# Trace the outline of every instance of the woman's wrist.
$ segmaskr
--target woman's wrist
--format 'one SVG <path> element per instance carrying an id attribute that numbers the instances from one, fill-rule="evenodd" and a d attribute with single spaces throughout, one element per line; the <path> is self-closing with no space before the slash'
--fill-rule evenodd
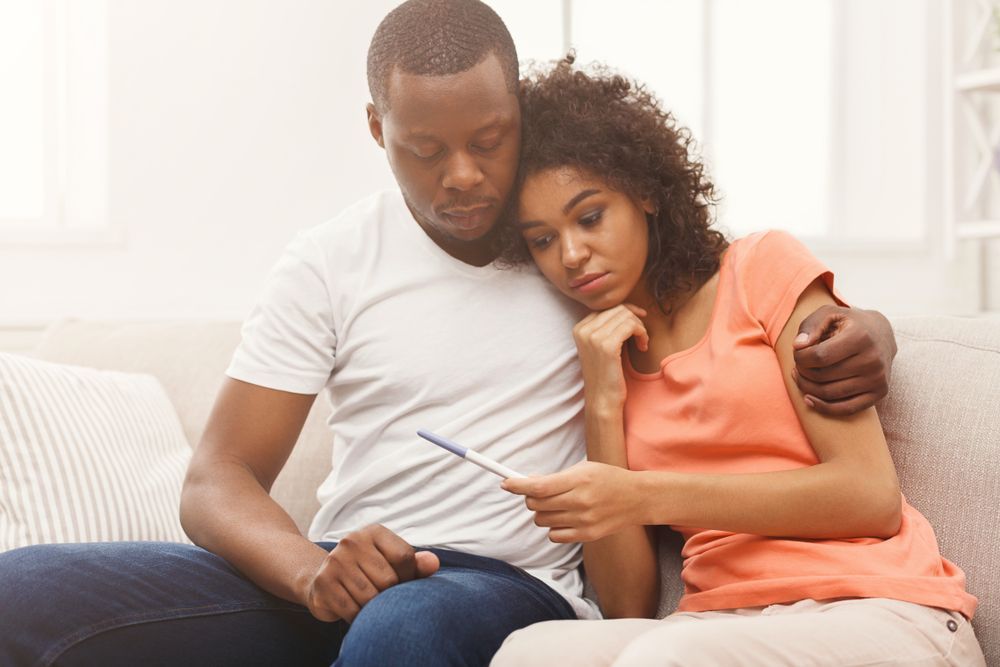
<path id="1" fill-rule="evenodd" d="M 636 505 L 636 512 L 643 525 L 673 525 L 677 523 L 675 519 L 678 514 L 680 499 L 683 493 L 678 493 L 679 488 L 680 476 L 669 472 L 651 471 L 636 471 L 634 488 L 638 497 L 645 500 Z"/>
<path id="2" fill-rule="evenodd" d="M 610 396 L 606 393 L 589 393 L 585 392 L 584 399 L 585 410 L 588 415 L 601 419 L 620 419 L 624 409 L 624 398 Z"/>

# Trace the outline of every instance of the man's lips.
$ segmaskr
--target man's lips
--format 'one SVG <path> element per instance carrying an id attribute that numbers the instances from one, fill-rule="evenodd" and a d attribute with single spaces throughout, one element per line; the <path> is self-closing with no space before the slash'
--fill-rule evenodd
<path id="1" fill-rule="evenodd" d="M 477 206 L 466 208 L 455 208 L 444 210 L 443 213 L 454 217 L 467 217 L 483 211 L 492 205 L 488 203 L 477 205 Z"/>
<path id="2" fill-rule="evenodd" d="M 568 284 L 570 288 L 575 289 L 586 290 L 592 287 L 597 287 L 600 280 L 610 274 L 607 272 L 591 272 L 577 278 L 572 279 Z"/>
<path id="3" fill-rule="evenodd" d="M 472 229 L 481 225 L 484 220 L 487 211 L 492 208 L 492 204 L 484 204 L 473 208 L 456 209 L 450 209 L 441 211 L 441 215 L 454 225 L 461 228 Z"/>

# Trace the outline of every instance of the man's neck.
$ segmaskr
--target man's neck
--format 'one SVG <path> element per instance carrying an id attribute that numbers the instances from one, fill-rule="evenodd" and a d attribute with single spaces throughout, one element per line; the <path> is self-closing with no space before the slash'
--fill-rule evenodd
<path id="1" fill-rule="evenodd" d="M 491 242 L 492 234 L 472 242 L 463 242 L 437 237 L 433 234 L 429 234 L 432 241 L 448 254 L 463 263 L 478 267 L 486 266 L 495 260 L 497 255 Z"/>
<path id="2" fill-rule="evenodd" d="M 413 217 L 424 233 L 440 248 L 450 256 L 466 264 L 477 267 L 482 267 L 488 265 L 496 259 L 497 253 L 493 240 L 496 233 L 495 229 L 486 235 L 473 241 L 459 241 L 440 234 L 432 227 L 421 220 L 415 213 Z"/>

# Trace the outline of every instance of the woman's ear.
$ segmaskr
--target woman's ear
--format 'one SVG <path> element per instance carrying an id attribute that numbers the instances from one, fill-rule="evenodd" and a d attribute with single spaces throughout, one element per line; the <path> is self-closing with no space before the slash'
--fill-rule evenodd
<path id="1" fill-rule="evenodd" d="M 643 197 L 640 199 L 640 203 L 644 211 L 649 215 L 656 215 L 658 211 L 658 208 L 650 197 Z"/>

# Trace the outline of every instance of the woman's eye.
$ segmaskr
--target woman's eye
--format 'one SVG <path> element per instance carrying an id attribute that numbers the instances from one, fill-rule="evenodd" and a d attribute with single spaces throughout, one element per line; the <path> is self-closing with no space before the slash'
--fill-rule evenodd
<path id="1" fill-rule="evenodd" d="M 591 226 L 597 224 L 601 220 L 603 215 L 603 211 L 599 210 L 598 211 L 594 211 L 583 216 L 579 220 L 579 224 L 583 226 Z"/>
<path id="2" fill-rule="evenodd" d="M 533 248 L 538 249 L 543 249 L 551 243 L 552 239 L 552 235 L 544 235 L 536 238 L 529 241 L 529 243 Z"/>

